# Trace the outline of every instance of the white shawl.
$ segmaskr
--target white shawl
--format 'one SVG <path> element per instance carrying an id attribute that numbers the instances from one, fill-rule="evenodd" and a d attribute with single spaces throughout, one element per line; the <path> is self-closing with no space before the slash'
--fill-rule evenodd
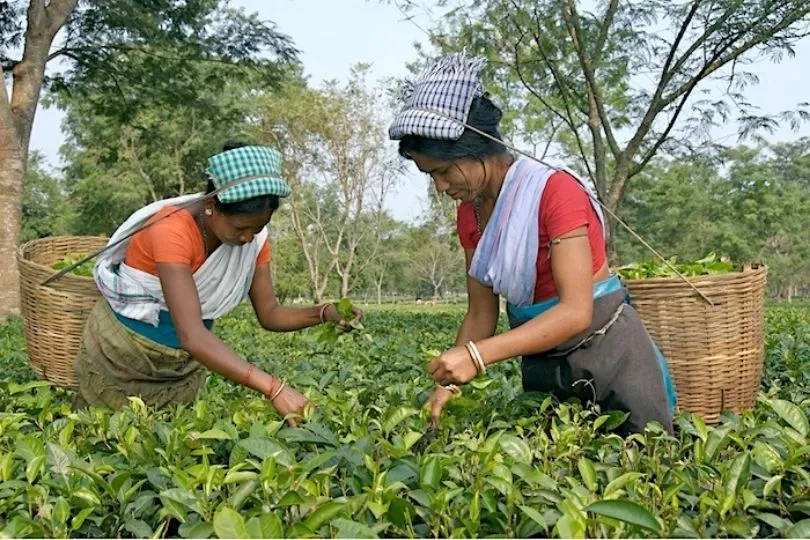
<path id="1" fill-rule="evenodd" d="M 193 276 L 200 300 L 203 319 L 216 319 L 226 314 L 241 303 L 248 295 L 255 271 L 257 255 L 269 235 L 265 227 L 250 243 L 240 246 L 222 245 L 211 254 Z M 160 310 L 167 311 L 161 284 L 158 277 L 128 266 L 124 262 L 129 239 L 105 253 L 99 258 L 94 268 L 94 278 L 99 289 L 115 312 L 125 317 L 157 326 Z M 184 205 L 202 197 L 201 193 L 155 202 L 135 212 L 115 231 L 108 244 L 112 244 L 140 226 L 163 207 Z"/>
<path id="2" fill-rule="evenodd" d="M 476 248 L 469 273 L 475 280 L 493 289 L 496 294 L 503 295 L 510 304 L 523 306 L 533 303 L 536 280 L 536 267 L 539 248 L 539 225 L 538 214 L 543 193 L 549 178 L 558 170 L 525 158 L 518 158 L 508 171 L 491 217 Z M 591 204 L 601 221 L 604 235 L 607 230 L 603 213 L 590 186 L 569 169 L 562 169 L 572 175 L 588 192 Z"/>

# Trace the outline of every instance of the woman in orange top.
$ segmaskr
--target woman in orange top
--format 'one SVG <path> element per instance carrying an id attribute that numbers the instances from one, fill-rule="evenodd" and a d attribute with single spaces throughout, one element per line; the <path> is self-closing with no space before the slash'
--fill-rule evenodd
<path id="1" fill-rule="evenodd" d="M 97 263 L 93 274 L 103 296 L 88 318 L 82 350 L 75 363 L 79 384 L 77 403 L 118 408 L 131 396 L 140 396 L 148 405 L 159 406 L 192 401 L 205 380 L 208 369 L 264 394 L 283 416 L 300 414 L 307 402 L 306 398 L 277 378 L 243 360 L 211 331 L 214 321 L 249 297 L 261 326 L 270 331 L 293 331 L 330 321 L 350 329 L 332 303 L 300 309 L 277 304 L 269 264 L 271 255 L 266 226 L 281 201 L 291 191 L 281 176 L 281 155 L 273 149 L 234 143 L 209 159 L 207 194 L 219 189 L 217 196 L 203 199 L 198 194 L 155 203 L 133 214 L 110 239 L 111 245 L 146 223 L 150 225 L 104 254 Z"/>

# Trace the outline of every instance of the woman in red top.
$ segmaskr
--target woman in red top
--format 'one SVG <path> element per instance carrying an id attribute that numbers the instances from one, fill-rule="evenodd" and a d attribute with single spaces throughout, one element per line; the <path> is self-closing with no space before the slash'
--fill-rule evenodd
<path id="1" fill-rule="evenodd" d="M 627 303 L 627 292 L 607 266 L 604 225 L 599 208 L 592 201 L 585 186 L 571 174 L 511 155 L 499 141 L 500 110 L 484 95 L 477 75 L 484 62 L 455 54 L 429 67 L 416 83 L 406 88 L 405 105 L 388 132 L 392 139 L 399 140 L 399 152 L 432 178 L 437 190 L 459 201 L 457 229 L 465 254 L 467 271 L 468 309 L 457 335 L 455 346 L 430 363 L 427 369 L 439 386 L 429 400 L 435 424 L 443 407 L 458 387 L 474 378 L 492 364 L 515 357 L 522 357 L 523 389 L 551 392 L 562 399 L 572 397 L 631 413 L 624 431 L 642 431 L 649 421 L 657 421 L 670 430 L 676 397 L 665 364 L 636 313 Z M 499 294 L 508 299 L 511 330 L 495 336 L 499 312 Z M 495 141 L 466 127 L 465 123 L 491 136 Z"/>

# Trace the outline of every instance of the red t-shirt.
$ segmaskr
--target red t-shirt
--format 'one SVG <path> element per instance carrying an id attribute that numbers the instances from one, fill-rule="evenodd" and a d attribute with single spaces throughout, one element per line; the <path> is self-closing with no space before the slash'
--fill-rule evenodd
<path id="1" fill-rule="evenodd" d="M 541 199 L 539 214 L 539 245 L 534 302 L 539 302 L 558 295 L 551 271 L 550 241 L 580 227 L 587 226 L 592 256 L 593 275 L 597 273 L 606 262 L 606 250 L 601 223 L 597 214 L 592 206 L 588 195 L 576 179 L 564 172 L 558 172 L 549 177 Z M 478 231 L 473 201 L 466 201 L 459 206 L 457 214 L 457 227 L 461 245 L 466 249 L 475 249 L 481 236 Z"/>

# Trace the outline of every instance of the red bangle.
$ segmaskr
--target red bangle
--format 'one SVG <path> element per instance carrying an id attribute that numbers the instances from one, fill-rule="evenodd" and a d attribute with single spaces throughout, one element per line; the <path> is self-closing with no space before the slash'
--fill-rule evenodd
<path id="1" fill-rule="evenodd" d="M 246 375 L 243 382 L 243 385 L 246 386 L 249 384 L 250 378 L 251 375 L 254 369 L 254 368 L 253 364 L 249 364 L 249 367 Z"/>
<path id="2" fill-rule="evenodd" d="M 327 303 L 321 307 L 319 314 L 319 318 L 321 323 L 324 323 L 325 321 L 324 317 L 326 309 L 328 308 L 329 304 Z"/>

